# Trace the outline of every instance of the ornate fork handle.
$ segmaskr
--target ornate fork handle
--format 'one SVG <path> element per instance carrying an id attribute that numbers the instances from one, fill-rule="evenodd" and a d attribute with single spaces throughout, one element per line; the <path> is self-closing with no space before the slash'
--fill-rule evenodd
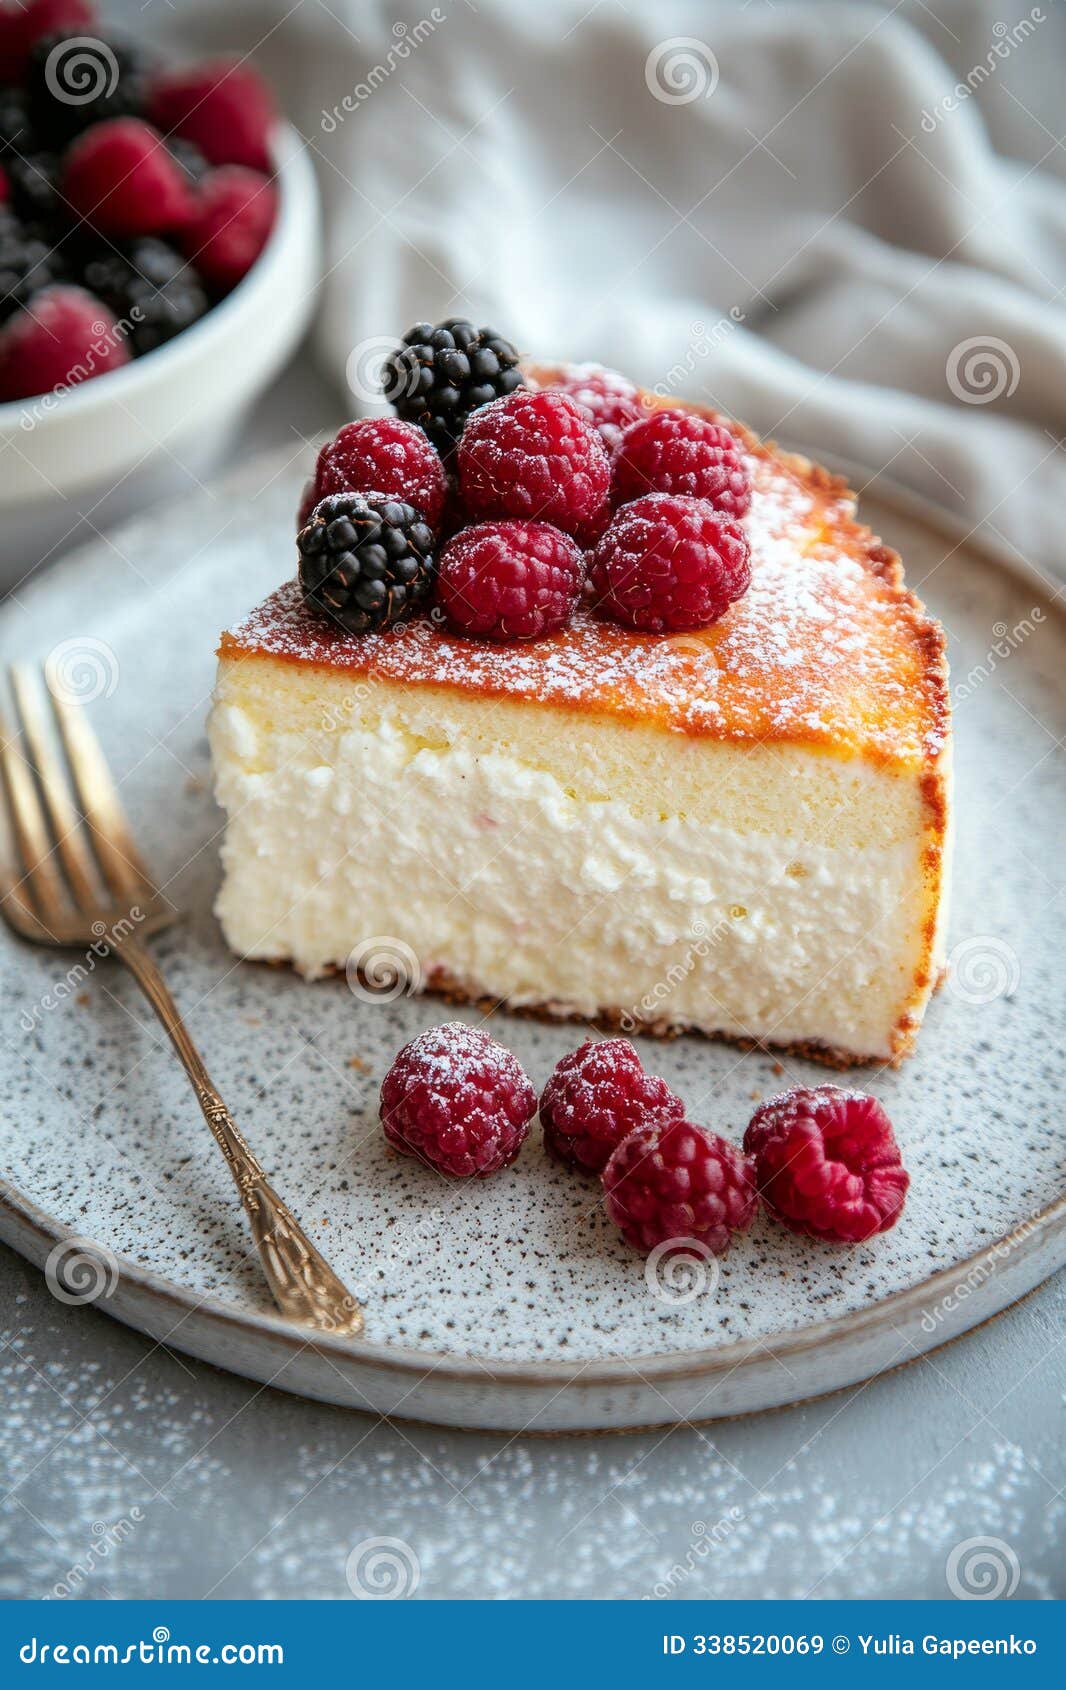
<path id="1" fill-rule="evenodd" d="M 229 1167 L 246 1214 L 275 1300 L 284 1315 L 325 1332 L 357 1336 L 363 1331 L 363 1309 L 307 1237 L 286 1204 L 277 1195 L 213 1084 L 157 965 L 136 939 L 127 939 L 114 944 L 114 954 L 130 968 L 168 1034 L 194 1088 L 205 1119 Z"/>

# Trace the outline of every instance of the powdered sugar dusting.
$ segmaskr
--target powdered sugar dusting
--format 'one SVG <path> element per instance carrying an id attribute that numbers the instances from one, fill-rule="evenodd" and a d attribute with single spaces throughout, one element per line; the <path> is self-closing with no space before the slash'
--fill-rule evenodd
<path id="1" fill-rule="evenodd" d="M 937 752 L 943 735 L 944 707 L 938 633 L 904 592 L 877 573 L 867 554 L 873 539 L 850 518 L 850 498 L 803 475 L 762 448 L 748 458 L 755 494 L 745 525 L 752 551 L 752 587 L 717 624 L 700 632 L 662 637 L 631 633 L 580 608 L 569 627 L 538 641 L 497 646 L 458 637 L 429 617 L 361 638 L 348 635 L 304 607 L 296 581 L 285 584 L 222 639 L 225 655 L 259 653 L 391 682 L 441 686 L 618 716 L 693 735 L 747 743 L 786 741 L 862 751 L 905 765 Z"/>

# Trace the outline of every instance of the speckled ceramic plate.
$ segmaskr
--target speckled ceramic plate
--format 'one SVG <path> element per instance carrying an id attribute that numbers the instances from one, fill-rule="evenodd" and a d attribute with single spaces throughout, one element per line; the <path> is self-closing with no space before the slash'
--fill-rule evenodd
<path id="1" fill-rule="evenodd" d="M 1058 757 L 1066 723 L 1066 639 L 1040 584 L 940 532 L 920 513 L 868 496 L 863 515 L 906 559 L 909 578 L 949 629 L 956 702 L 959 828 L 950 984 L 933 1004 L 915 1057 L 902 1069 L 867 1076 L 893 1116 L 913 1182 L 899 1226 L 867 1248 L 840 1251 L 796 1241 L 763 1219 L 714 1274 L 657 1287 L 606 1223 L 591 1188 L 548 1163 L 534 1133 L 512 1171 L 476 1187 L 452 1185 L 386 1150 L 376 1123 L 376 1090 L 391 1054 L 418 1029 L 451 1013 L 433 999 L 363 1002 L 340 979 L 307 985 L 287 971 L 237 963 L 225 950 L 213 917 L 219 817 L 212 803 L 204 728 L 216 633 L 289 571 L 298 474 L 261 461 L 217 489 L 72 557 L 2 609 L 4 656 L 53 652 L 85 695 L 148 858 L 187 918 L 154 943 L 219 1086 L 278 1187 L 367 1307 L 366 1339 L 316 1341 L 272 1314 L 227 1173 L 158 1029 L 129 979 L 111 965 L 33 949 L 0 934 L 5 1164 L 0 1233 L 35 1262 L 77 1257 L 79 1237 L 96 1243 L 95 1305 L 175 1347 L 264 1381 L 346 1405 L 460 1425 L 557 1430 L 674 1422 L 760 1409 L 838 1388 L 919 1354 L 1005 1307 L 1066 1260 L 1061 1053 L 1066 915 L 1058 878 L 1066 811 Z M 737 1140 L 758 1097 L 825 1077 L 824 1069 L 689 1037 L 643 1050 L 700 1118 Z M 497 1014 L 492 1029 L 516 1050 L 538 1085 L 579 1031 Z"/>

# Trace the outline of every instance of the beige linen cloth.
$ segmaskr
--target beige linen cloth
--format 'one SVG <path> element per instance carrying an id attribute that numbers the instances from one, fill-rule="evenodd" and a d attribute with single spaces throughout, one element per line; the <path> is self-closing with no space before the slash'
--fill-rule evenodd
<path id="1" fill-rule="evenodd" d="M 181 16 L 185 40 L 237 46 L 270 77 L 316 162 L 324 201 L 327 257 L 315 343 L 324 368 L 362 394 L 375 347 L 416 320 L 460 313 L 491 323 L 537 356 L 603 360 L 664 391 L 713 403 L 792 444 L 890 474 L 996 544 L 1013 548 L 1049 575 L 1066 576 L 1066 151 L 1066 10 L 1060 1 L 933 0 L 875 7 L 846 0 L 564 4 L 559 0 L 443 0 L 433 7 L 332 0 L 232 0 Z"/>

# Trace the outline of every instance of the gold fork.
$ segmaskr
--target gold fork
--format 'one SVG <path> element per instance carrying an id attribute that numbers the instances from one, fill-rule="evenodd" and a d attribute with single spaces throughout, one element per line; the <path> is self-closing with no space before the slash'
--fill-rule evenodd
<path id="1" fill-rule="evenodd" d="M 12 739 L 0 717 L 0 761 L 13 842 L 21 862 L 21 875 L 9 865 L 0 868 L 0 908 L 11 927 L 28 941 L 59 947 L 88 947 L 96 955 L 110 954 L 128 967 L 158 1015 L 190 1080 L 207 1123 L 229 1167 L 251 1227 L 270 1289 L 282 1314 L 319 1330 L 358 1336 L 364 1327 L 361 1307 L 308 1239 L 284 1202 L 277 1196 L 214 1086 L 160 972 L 142 941 L 175 920 L 178 912 L 158 892 L 135 847 L 101 748 L 80 705 L 65 694 L 56 674 L 46 668 L 43 680 L 75 786 L 73 792 L 48 728 L 39 686 L 27 668 L 18 664 L 9 671 L 20 736 Z"/>

